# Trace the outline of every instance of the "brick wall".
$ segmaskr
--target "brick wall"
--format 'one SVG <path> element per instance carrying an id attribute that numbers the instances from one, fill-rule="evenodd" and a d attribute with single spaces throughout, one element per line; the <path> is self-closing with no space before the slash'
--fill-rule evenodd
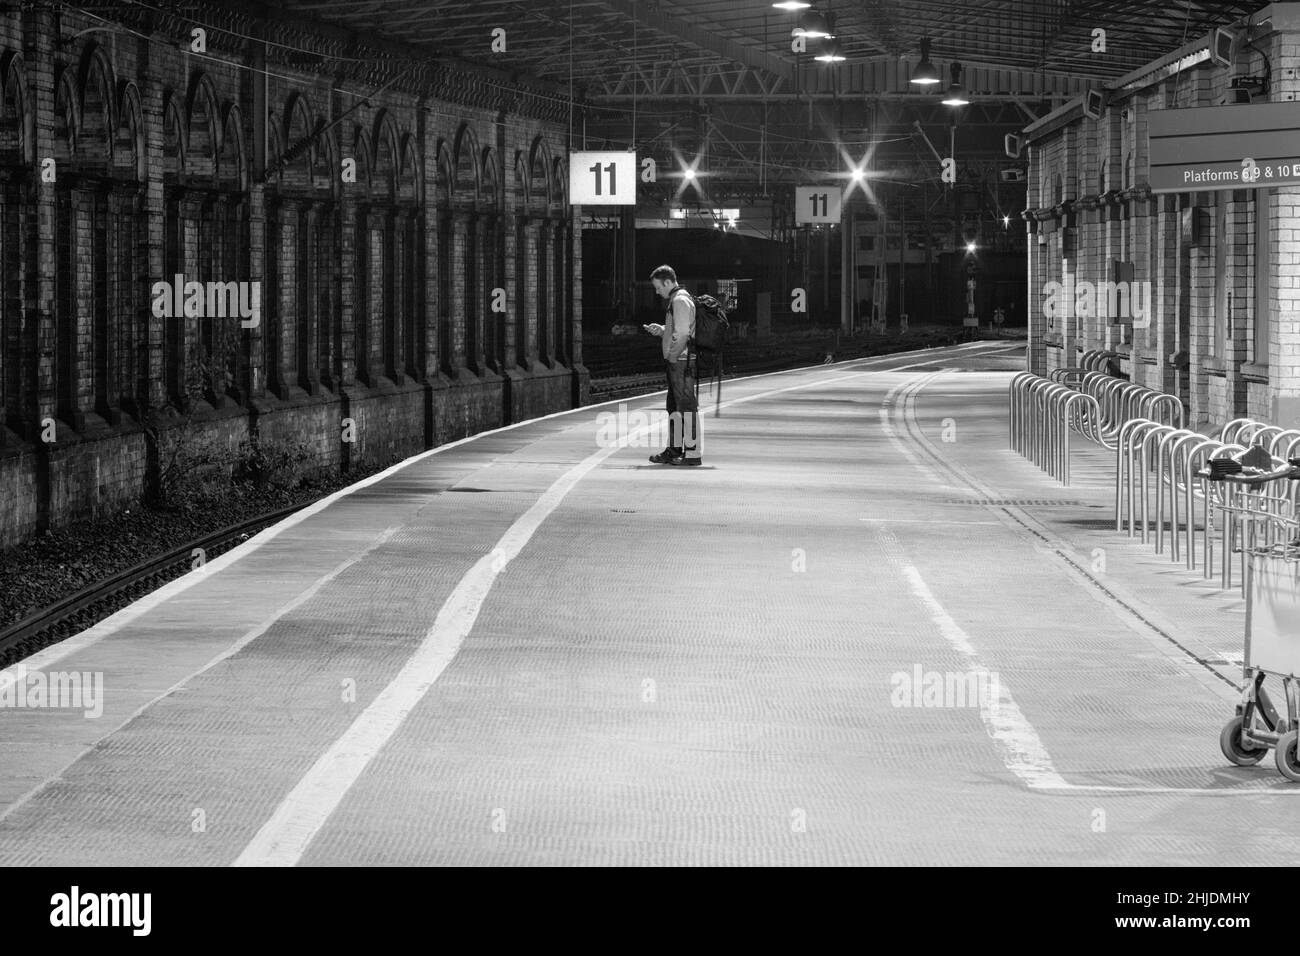
<path id="1" fill-rule="evenodd" d="M 1271 60 L 1269 102 L 1288 102 L 1300 98 L 1300 10 L 1278 5 L 1268 27 L 1252 35 L 1254 50 L 1241 44 L 1233 64 L 1224 67 L 1207 58 L 1176 71 L 1154 64 L 1144 78 L 1110 90 L 1100 120 L 1086 117 L 1077 101 L 1027 131 L 1031 189 L 1027 216 L 1031 233 L 1029 369 L 1038 373 L 1077 362 L 1080 349 L 1106 348 L 1118 352 L 1122 366 L 1136 382 L 1181 396 L 1193 427 L 1209 428 L 1243 415 L 1271 421 L 1275 399 L 1300 395 L 1300 231 L 1292 227 L 1300 216 L 1300 186 L 1153 195 L 1149 188 L 1148 126 L 1156 110 L 1213 106 L 1227 101 L 1233 77 L 1265 73 L 1264 54 Z M 1150 328 L 1130 328 L 1098 318 L 1048 317 L 1042 314 L 1047 284 L 1069 276 L 1096 283 L 1109 279 L 1115 261 L 1132 263 L 1133 279 L 1152 283 L 1152 312 Z M 1269 248 L 1262 254 L 1256 241 L 1256 218 L 1263 209 L 1268 213 Z M 1078 229 L 1075 255 L 1063 253 L 1070 227 Z M 1209 36 L 1193 39 L 1182 55 L 1208 48 Z M 1187 216 L 1198 216 L 1196 239 L 1186 234 Z M 1256 323 L 1263 324 L 1265 339 L 1255 342 Z M 1268 304 L 1257 316 L 1257 291 Z"/>
<path id="2" fill-rule="evenodd" d="M 308 448 L 316 467 L 346 472 L 506 423 L 567 408 L 586 399 L 587 375 L 581 364 L 580 237 L 567 202 L 563 149 L 568 107 L 561 99 L 497 76 L 425 66 L 375 95 L 400 69 L 372 71 L 370 82 L 343 80 L 329 65 L 346 50 L 335 32 L 294 29 L 221 8 L 188 5 L 183 16 L 122 7 L 112 37 L 75 9 L 32 4 L 0 11 L 0 164 L 13 171 L 0 193 L 0 548 L 46 528 L 128 507 L 156 482 L 154 444 L 178 439 L 234 450 L 246 438 Z M 260 322 L 250 329 L 182 286 L 180 315 L 155 314 L 175 301 L 154 288 L 178 274 L 187 282 L 257 283 L 261 293 Z M 289 61 L 295 50 L 325 57 L 318 73 Z M 495 287 L 506 290 L 505 314 L 490 312 Z M 196 24 L 207 28 L 205 52 L 191 48 Z"/>

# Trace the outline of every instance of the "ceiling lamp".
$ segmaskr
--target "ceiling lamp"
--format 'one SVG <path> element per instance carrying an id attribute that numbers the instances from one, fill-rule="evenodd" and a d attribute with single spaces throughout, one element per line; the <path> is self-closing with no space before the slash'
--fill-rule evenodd
<path id="1" fill-rule="evenodd" d="M 929 38 L 922 38 L 921 43 L 921 60 L 912 74 L 910 82 L 916 84 L 928 86 L 938 84 L 941 78 L 937 70 L 929 58 L 929 53 L 931 42 Z"/>
<path id="2" fill-rule="evenodd" d="M 813 39 L 829 37 L 831 34 L 825 17 L 816 10 L 809 10 L 800 17 L 799 23 L 792 34 L 796 36 L 802 36 Z"/>
<path id="3" fill-rule="evenodd" d="M 969 105 L 969 101 L 960 81 L 961 69 L 960 63 L 954 62 L 951 67 L 952 82 L 943 101 L 944 106 L 959 107 Z"/>
<path id="4" fill-rule="evenodd" d="M 841 43 L 839 39 L 835 37 L 830 37 L 823 40 L 820 54 L 815 59 L 822 62 L 834 63 L 843 61 L 846 58 L 842 55 L 841 48 Z"/>
<path id="5" fill-rule="evenodd" d="M 772 4 L 773 7 L 779 9 L 787 11 L 795 11 L 807 9 L 811 4 L 802 0 L 782 0 L 782 2 L 776 2 Z"/>

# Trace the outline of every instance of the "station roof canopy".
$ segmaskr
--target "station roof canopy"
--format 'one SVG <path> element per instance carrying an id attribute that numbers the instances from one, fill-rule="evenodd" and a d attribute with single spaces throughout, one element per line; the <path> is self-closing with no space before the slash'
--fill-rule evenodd
<path id="1" fill-rule="evenodd" d="M 842 168 L 846 157 L 870 152 L 881 163 L 926 165 L 955 147 L 967 158 L 1006 163 L 1002 139 L 1098 84 L 1123 76 L 1220 26 L 1233 24 L 1266 8 L 1267 0 L 815 0 L 810 11 L 778 10 L 772 0 L 275 0 L 209 0 L 245 14 L 324 27 L 371 50 L 383 49 L 396 66 L 415 58 L 539 86 L 577 109 L 583 138 L 572 142 L 592 148 L 642 148 L 654 140 L 678 154 L 708 154 L 712 173 L 756 180 L 764 194 L 770 182 L 798 182 L 803 175 Z M 812 38 L 798 51 L 791 34 L 803 16 L 816 12 L 828 19 L 844 61 L 831 64 L 814 59 L 828 41 Z M 941 103 L 957 63 L 970 103 L 958 117 Z M 909 81 L 922 58 L 923 39 L 941 82 L 925 88 Z"/>
<path id="2" fill-rule="evenodd" d="M 683 70 L 748 68 L 766 74 L 764 80 L 791 79 L 799 68 L 789 35 L 802 14 L 774 8 L 772 0 L 281 0 L 273 6 L 291 16 L 323 21 L 456 57 L 568 84 L 571 70 L 575 84 L 593 93 L 609 89 L 611 76 L 623 70 L 679 67 Z M 1231 23 L 1268 5 L 1263 0 L 819 0 L 811 8 L 830 16 L 847 65 L 918 60 L 921 39 L 931 39 L 933 60 L 1029 73 L 1068 80 L 1099 80 L 1120 76 L 1221 24 Z M 506 51 L 491 52 L 492 29 L 506 30 Z M 1094 30 L 1105 30 L 1105 52 L 1094 52 Z M 819 73 L 839 68 L 813 64 Z M 809 41 L 809 59 L 820 41 Z"/>

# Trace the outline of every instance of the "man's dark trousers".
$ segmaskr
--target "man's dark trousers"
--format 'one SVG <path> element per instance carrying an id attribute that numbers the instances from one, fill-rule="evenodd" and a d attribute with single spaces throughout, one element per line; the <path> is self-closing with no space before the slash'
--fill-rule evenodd
<path id="1" fill-rule="evenodd" d="M 701 459 L 699 422 L 695 375 L 690 360 L 666 361 L 668 386 L 667 393 L 667 411 L 669 415 L 669 447 L 683 450 L 685 459 Z"/>

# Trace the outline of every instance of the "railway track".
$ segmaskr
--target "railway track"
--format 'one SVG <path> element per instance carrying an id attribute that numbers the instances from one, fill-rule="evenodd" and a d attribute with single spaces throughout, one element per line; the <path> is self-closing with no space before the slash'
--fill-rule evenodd
<path id="1" fill-rule="evenodd" d="M 44 648 L 82 631 L 168 582 L 191 571 L 194 549 L 202 549 L 206 561 L 228 551 L 260 530 L 305 507 L 309 502 L 304 502 L 256 517 L 187 543 L 162 555 L 149 559 L 92 584 L 57 603 L 41 610 L 0 631 L 0 667 L 8 666 Z"/>
<path id="2" fill-rule="evenodd" d="M 784 352 L 767 345 L 736 349 L 728 353 L 726 365 L 727 377 L 783 370 L 819 364 L 834 344 L 834 336 L 828 336 L 821 340 L 799 341 L 794 348 Z M 641 368 L 623 375 L 609 374 L 618 362 L 608 357 L 587 364 L 592 377 L 589 386 L 591 404 L 630 396 L 663 388 L 663 371 L 658 368 L 652 371 Z M 861 342 L 852 340 L 844 340 L 835 354 L 836 359 L 862 358 L 919 348 L 947 345 L 963 340 L 965 334 L 962 329 L 931 333 L 906 341 Z M 708 376 L 700 380 L 703 389 Z"/>

